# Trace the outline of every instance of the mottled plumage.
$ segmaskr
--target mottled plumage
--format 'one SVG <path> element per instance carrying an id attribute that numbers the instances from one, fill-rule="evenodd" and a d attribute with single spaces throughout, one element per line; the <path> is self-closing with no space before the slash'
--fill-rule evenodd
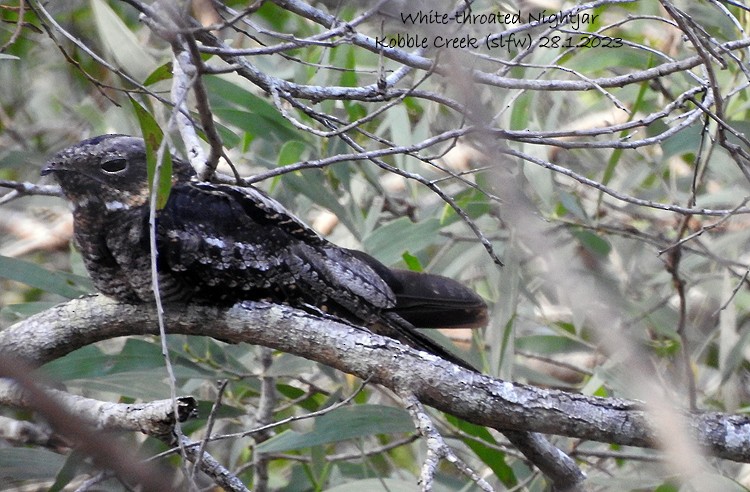
<path id="1" fill-rule="evenodd" d="M 390 269 L 362 252 L 341 248 L 325 240 L 288 212 L 283 206 L 256 188 L 198 182 L 190 165 L 173 157 L 173 184 L 167 203 L 157 214 L 158 276 L 162 301 L 232 303 L 243 300 L 269 299 L 305 308 L 317 308 L 366 325 L 378 332 L 463 364 L 467 365 L 413 328 L 412 323 L 425 327 L 478 326 L 486 320 L 486 305 L 478 296 L 455 281 L 439 276 Z M 144 140 L 124 135 L 104 135 L 81 142 L 54 155 L 41 172 L 54 175 L 73 206 L 75 238 L 96 288 L 106 295 L 131 303 L 153 301 L 149 248 L 148 191 Z"/>

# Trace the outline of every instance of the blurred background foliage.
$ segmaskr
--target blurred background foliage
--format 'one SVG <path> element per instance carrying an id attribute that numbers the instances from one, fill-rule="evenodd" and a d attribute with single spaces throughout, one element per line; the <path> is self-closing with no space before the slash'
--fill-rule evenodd
<path id="1" fill-rule="evenodd" d="M 454 339 L 486 373 L 517 381 L 603 396 L 664 398 L 676 405 L 743 413 L 747 407 L 747 303 L 747 162 L 733 144 L 747 151 L 749 12 L 728 2 L 675 2 L 689 20 L 690 33 L 664 8 L 669 2 L 599 0 L 580 12 L 598 16 L 574 29 L 570 25 L 527 27 L 476 22 L 461 28 L 478 39 L 516 27 L 519 40 L 528 35 L 534 46 L 425 51 L 424 56 L 439 60 L 441 70 L 412 69 L 380 98 L 348 97 L 343 89 L 377 85 L 411 63 L 362 48 L 347 35 L 311 42 L 327 28 L 280 2 L 258 2 L 241 20 L 215 33 L 234 49 L 293 44 L 290 48 L 245 57 L 259 72 L 302 86 L 341 87 L 343 97 L 276 101 L 216 54 L 203 53 L 204 61 L 218 73 L 203 76 L 214 119 L 228 155 L 244 178 L 292 164 L 403 146 L 381 159 L 400 175 L 366 159 L 353 159 L 276 175 L 257 183 L 336 244 L 365 250 L 388 265 L 443 274 L 469 284 L 493 306 L 490 326 L 474 333 L 446 332 L 435 336 Z M 84 138 L 103 133 L 140 133 L 128 95 L 141 102 L 165 129 L 172 110 L 170 100 L 172 50 L 140 20 L 129 1 L 0 2 L 0 180 L 36 183 L 47 155 Z M 210 445 L 210 452 L 248 484 L 254 484 L 253 455 L 268 457 L 269 488 L 283 490 L 414 490 L 424 450 L 396 396 L 368 385 L 348 405 L 325 415 L 280 426 L 264 443 L 233 436 Z M 172 336 L 169 341 L 179 391 L 201 399 L 201 418 L 185 424 L 185 433 L 200 438 L 220 379 L 229 380 L 214 434 L 244 432 L 257 426 L 262 375 L 274 377 L 277 400 L 273 421 L 317 411 L 355 392 L 360 383 L 331 369 L 281 353 L 261 372 L 258 347 L 228 345 L 215 340 Z M 94 291 L 71 239 L 71 219 L 60 198 L 0 191 L 0 326 L 5 327 L 51 305 Z M 125 402 L 163 398 L 170 393 L 158 339 L 130 338 L 87 346 L 42 368 L 70 392 L 109 401 Z M 554 437 L 554 443 L 580 460 L 594 489 L 678 491 L 673 472 L 651 451 Z M 446 438 L 472 466 L 500 489 L 543 490 L 546 481 L 494 432 L 436 413 Z M 372 5 L 330 1 L 310 2 L 313 9 L 352 23 L 352 32 L 371 37 L 421 36 L 431 42 L 449 28 L 434 22 L 410 27 L 399 14 L 420 8 L 449 13 L 456 5 L 386 2 L 362 23 L 355 22 Z M 30 482 L 78 480 L 89 471 L 84 461 L 72 475 L 61 473 L 72 460 L 52 449 L 0 446 L 0 473 L 9 488 Z M 520 0 L 503 2 L 471 2 L 473 13 L 553 14 L 575 5 L 557 0 Z M 220 6 L 194 1 L 192 14 L 207 27 L 248 7 L 248 2 L 226 1 Z M 436 185 L 468 214 L 506 266 L 499 269 L 465 221 L 424 183 Z M 710 472 L 740 490 L 749 484 L 746 466 L 728 462 L 711 462 Z M 463 477 L 444 465 L 435 490 L 475 490 Z M 314 115 L 325 115 L 339 127 L 357 121 L 347 139 L 322 134 L 331 130 Z M 132 435 L 122 437 L 149 455 L 164 451 L 162 443 Z M 701 55 L 703 63 L 654 73 L 644 71 Z M 453 129 L 457 135 L 417 149 L 407 149 Z M 696 33 L 714 52 L 700 52 L 687 34 Z M 652 74 L 639 80 L 607 82 L 630 73 Z M 501 83 L 470 80 L 473 69 Z M 659 386 L 658 394 L 641 384 L 644 373 Z M 4 415 L 31 420 L 34 415 L 5 409 Z M 170 130 L 177 154 L 182 152 L 178 131 Z M 740 44 L 733 50 L 718 47 L 732 40 Z M 118 489 L 113 480 L 99 486 Z"/>

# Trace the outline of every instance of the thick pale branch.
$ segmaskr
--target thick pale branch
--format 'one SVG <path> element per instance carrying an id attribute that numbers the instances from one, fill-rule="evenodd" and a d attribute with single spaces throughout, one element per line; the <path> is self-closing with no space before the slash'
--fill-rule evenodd
<path id="1" fill-rule="evenodd" d="M 55 449 L 65 445 L 54 433 L 48 426 L 44 426 L 31 422 L 13 419 L 5 416 L 0 416 L 0 438 L 14 445 L 28 445 L 47 447 Z"/>
<path id="2" fill-rule="evenodd" d="M 312 359 L 399 391 L 406 390 L 425 403 L 471 422 L 503 430 L 509 429 L 554 434 L 631 446 L 652 447 L 658 442 L 648 415 L 640 403 L 614 398 L 597 398 L 508 382 L 477 374 L 390 340 L 333 320 L 324 320 L 289 307 L 264 303 L 247 303 L 230 308 L 207 306 L 167 306 L 165 315 L 169 332 L 214 337 L 229 341 L 259 344 Z M 41 313 L 0 332 L 0 351 L 13 354 L 36 364 L 43 364 L 90 343 L 119 336 L 157 333 L 155 312 L 146 306 L 127 305 L 99 296 L 92 296 L 71 301 Z M 717 457 L 750 463 L 750 417 L 708 412 L 689 416 L 689 426 L 697 442 Z"/>
<path id="3" fill-rule="evenodd" d="M 191 396 L 134 404 L 104 402 L 48 388 L 43 389 L 22 374 L 27 374 L 25 365 L 3 352 L 0 356 L 0 373 L 10 378 L 0 379 L 0 405 L 5 405 L 36 410 L 45 415 L 45 410 L 54 412 L 53 428 L 62 435 L 39 432 L 28 423 L 6 421 L 2 429 L 8 438 L 8 431 L 21 427 L 28 438 L 26 444 L 34 441 L 38 444 L 54 447 L 72 442 L 73 446 L 83 448 L 103 465 L 109 467 L 108 461 L 121 463 L 115 468 L 122 476 L 123 463 L 140 472 L 150 470 L 110 441 L 94 431 L 138 431 L 157 438 L 170 445 L 174 442 L 176 421 L 182 422 L 197 415 L 197 402 Z M 225 468 L 201 447 L 193 446 L 183 435 L 181 444 L 187 458 L 227 491 L 244 491 L 248 490 L 237 477 Z M 145 475 L 144 490 L 169 490 L 161 482 L 164 476 L 156 475 L 156 480 Z M 81 439 L 84 435 L 91 439 Z M 101 459 L 103 454 L 107 459 Z"/>
<path id="4" fill-rule="evenodd" d="M 69 407 L 61 400 L 71 396 L 60 393 L 50 392 L 40 387 L 28 364 L 3 349 L 0 353 L 0 377 L 4 381 L 13 380 L 17 386 L 9 385 L 4 388 L 4 397 L 12 397 L 35 411 L 40 417 L 44 418 L 65 443 L 91 458 L 96 466 L 110 470 L 125 484 L 137 484 L 141 490 L 159 492 L 175 490 L 172 486 L 172 472 L 153 463 L 143 463 L 130 449 L 121 446 L 116 439 L 108 438 L 90 426 L 91 421 L 77 412 L 76 405 L 81 402 L 72 396 L 73 407 Z"/>
<path id="5" fill-rule="evenodd" d="M 52 400 L 67 412 L 75 415 L 95 429 L 101 431 L 138 431 L 162 440 L 169 445 L 174 443 L 174 402 L 170 399 L 131 404 L 103 402 L 98 400 L 83 397 L 52 389 L 44 389 L 46 397 Z M 183 437 L 187 458 L 195 463 L 205 473 L 226 490 L 235 491 L 248 491 L 241 481 L 205 451 Z M 62 441 L 50 432 L 46 433 L 27 422 L 6 422 L 0 429 L 6 433 L 5 438 L 14 438 L 6 434 L 9 430 L 22 429 L 23 436 L 18 436 L 15 440 L 26 444 L 59 445 Z M 0 404 L 34 409 L 34 397 L 18 385 L 7 379 L 0 381 Z M 197 403 L 193 397 L 177 397 L 178 421 L 184 421 L 196 415 Z"/>
<path id="6" fill-rule="evenodd" d="M 91 425 L 93 429 L 107 431 L 136 431 L 156 437 L 171 436 L 175 422 L 172 399 L 168 399 L 149 402 L 128 404 L 105 402 L 52 389 L 45 389 L 46 396 L 56 401 L 59 405 Z M 7 379 L 0 381 L 0 405 L 5 405 L 24 408 L 33 408 L 33 404 L 28 393 L 16 384 Z M 184 421 L 196 414 L 197 402 L 190 395 L 177 398 L 179 412 L 178 421 Z"/>

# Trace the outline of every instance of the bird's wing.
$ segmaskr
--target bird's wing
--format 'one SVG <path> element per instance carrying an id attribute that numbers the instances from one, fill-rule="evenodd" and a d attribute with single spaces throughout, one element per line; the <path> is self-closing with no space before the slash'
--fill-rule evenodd
<path id="1" fill-rule="evenodd" d="M 174 186 L 165 207 L 159 214 L 159 254 L 160 268 L 167 268 L 195 286 L 197 297 L 235 302 L 240 300 L 266 298 L 298 305 L 312 305 L 348 319 L 366 324 L 379 333 L 392 337 L 470 368 L 469 364 L 415 330 L 410 323 L 391 310 L 396 306 L 396 295 L 382 275 L 392 275 L 387 268 L 367 255 L 338 247 L 326 241 L 293 216 L 274 200 L 256 189 L 212 184 L 191 183 Z"/>
<path id="2" fill-rule="evenodd" d="M 192 182 L 173 186 L 168 202 L 159 215 L 160 263 L 198 285 L 205 285 L 214 292 L 199 292 L 199 296 L 235 301 L 266 296 L 283 301 L 302 302 L 320 306 L 332 301 L 361 319 L 368 319 L 363 315 L 395 305 L 395 297 L 388 286 L 373 269 L 359 259 L 325 240 L 286 210 L 282 205 L 255 188 Z"/>

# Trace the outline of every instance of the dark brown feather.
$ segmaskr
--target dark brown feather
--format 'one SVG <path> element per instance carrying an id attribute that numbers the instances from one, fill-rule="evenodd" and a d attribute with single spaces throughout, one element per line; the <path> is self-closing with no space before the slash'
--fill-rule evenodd
<path id="1" fill-rule="evenodd" d="M 190 165 L 174 157 L 174 180 L 168 200 L 157 216 L 158 275 L 161 297 L 166 302 L 206 302 L 233 303 L 244 300 L 267 299 L 306 308 L 316 308 L 361 324 L 466 367 L 471 366 L 415 329 L 414 325 L 425 327 L 481 326 L 486 320 L 486 304 L 474 292 L 446 277 L 390 269 L 365 253 L 341 248 L 322 238 L 270 197 L 256 188 L 196 182 Z M 149 302 L 153 300 L 148 241 L 148 191 L 145 150 L 142 139 L 121 135 L 106 135 L 83 141 L 53 156 L 41 173 L 54 175 L 74 207 L 75 237 L 96 287 L 107 295 L 129 302 Z"/>

